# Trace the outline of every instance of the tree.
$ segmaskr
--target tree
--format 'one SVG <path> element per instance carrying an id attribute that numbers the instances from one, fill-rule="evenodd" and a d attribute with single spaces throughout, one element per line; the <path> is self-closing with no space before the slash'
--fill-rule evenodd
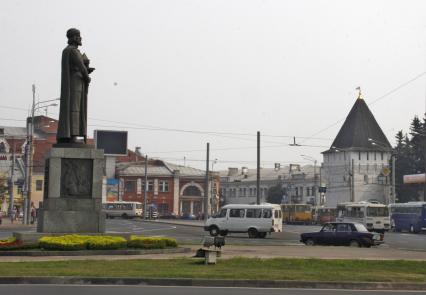
<path id="1" fill-rule="evenodd" d="M 403 177 L 404 175 L 424 173 L 425 169 L 425 154 L 426 122 L 425 118 L 421 121 L 416 115 L 411 122 L 409 135 L 403 134 L 402 130 L 397 132 L 395 137 L 396 141 L 396 145 L 394 148 L 394 153 L 396 157 L 396 169 L 395 173 L 396 183 L 396 193 L 399 202 L 415 201 L 419 200 L 419 193 L 424 190 L 424 185 L 416 184 L 405 185 L 403 182 Z"/>
<path id="2" fill-rule="evenodd" d="M 268 193 L 267 200 L 269 203 L 276 204 L 281 204 L 282 199 L 284 192 L 280 183 L 279 183 L 274 186 L 270 188 L 269 187 Z"/>

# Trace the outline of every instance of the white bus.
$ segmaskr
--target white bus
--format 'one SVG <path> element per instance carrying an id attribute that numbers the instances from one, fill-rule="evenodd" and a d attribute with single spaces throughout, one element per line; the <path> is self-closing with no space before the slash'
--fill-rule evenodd
<path id="1" fill-rule="evenodd" d="M 142 204 L 139 202 L 129 202 L 120 201 L 116 202 L 108 202 L 103 204 L 103 208 L 106 214 L 106 218 L 108 218 L 121 217 L 125 219 L 137 217 L 142 217 Z"/>
<path id="2" fill-rule="evenodd" d="M 225 236 L 229 233 L 248 233 L 249 238 L 265 238 L 267 233 L 276 232 L 282 232 L 282 213 L 280 205 L 272 204 L 251 205 L 239 204 L 232 204 L 222 207 L 218 213 L 207 220 L 203 230 L 208 231 L 213 236 L 221 235 Z"/>
<path id="3" fill-rule="evenodd" d="M 361 201 L 361 202 L 338 204 L 337 207 L 337 216 L 336 221 L 343 222 L 355 222 L 363 224 L 369 231 L 384 232 L 390 230 L 390 222 L 389 211 L 387 206 L 383 204 L 372 202 Z"/>

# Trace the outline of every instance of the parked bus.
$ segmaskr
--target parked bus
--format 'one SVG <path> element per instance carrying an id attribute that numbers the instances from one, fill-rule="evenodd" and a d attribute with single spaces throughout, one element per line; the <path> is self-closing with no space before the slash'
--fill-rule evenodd
<path id="1" fill-rule="evenodd" d="M 283 221 L 287 223 L 298 222 L 302 222 L 306 224 L 308 224 L 312 223 L 312 218 L 311 205 L 307 204 L 282 204 L 281 207 L 283 215 Z"/>
<path id="2" fill-rule="evenodd" d="M 232 204 L 223 206 L 218 213 L 207 220 L 204 227 L 204 231 L 209 231 L 210 235 L 214 236 L 221 235 L 225 236 L 229 233 L 248 233 L 249 238 L 265 238 L 267 233 L 276 232 L 282 232 L 282 213 L 279 205 L 271 204 L 250 205 L 240 204 Z"/>
<path id="3" fill-rule="evenodd" d="M 389 205 L 391 217 L 391 225 L 394 230 L 398 232 L 403 231 L 408 231 L 412 233 L 417 233 L 426 230 L 426 202 L 409 202 L 407 203 L 397 203 Z"/>
<path id="4" fill-rule="evenodd" d="M 332 207 L 313 207 L 312 212 L 313 210 L 313 217 L 312 215 L 313 223 L 323 225 L 324 223 L 337 221 L 336 220 L 336 215 L 337 209 Z"/>
<path id="5" fill-rule="evenodd" d="M 142 217 L 142 204 L 139 202 L 128 202 L 121 201 L 117 202 L 108 202 L 103 204 L 103 208 L 106 214 L 106 218 L 122 217 L 123 218 L 128 219 L 126 218 Z"/>
<path id="6" fill-rule="evenodd" d="M 335 219 L 340 222 L 355 222 L 363 224 L 369 231 L 374 231 L 383 233 L 384 231 L 388 231 L 390 228 L 390 222 L 389 211 L 387 206 L 383 204 L 363 201 L 359 202 L 338 204 L 337 208 L 338 212 L 338 217 Z"/>

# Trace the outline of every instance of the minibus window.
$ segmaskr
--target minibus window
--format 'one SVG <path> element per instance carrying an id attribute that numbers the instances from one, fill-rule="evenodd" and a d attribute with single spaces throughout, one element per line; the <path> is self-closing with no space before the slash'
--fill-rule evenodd
<path id="1" fill-rule="evenodd" d="M 242 209 L 230 209 L 230 212 L 229 217 L 234 218 L 244 218 L 244 213 L 245 213 L 244 211 L 246 210 Z"/>
<path id="2" fill-rule="evenodd" d="M 221 218 L 226 217 L 227 209 L 222 209 L 217 217 L 217 218 Z"/>
<path id="3" fill-rule="evenodd" d="M 261 218 L 261 211 L 262 213 L 261 209 L 247 209 L 246 214 L 246 218 Z"/>
<path id="4" fill-rule="evenodd" d="M 263 218 L 271 218 L 272 216 L 272 210 L 270 209 L 263 209 Z"/>

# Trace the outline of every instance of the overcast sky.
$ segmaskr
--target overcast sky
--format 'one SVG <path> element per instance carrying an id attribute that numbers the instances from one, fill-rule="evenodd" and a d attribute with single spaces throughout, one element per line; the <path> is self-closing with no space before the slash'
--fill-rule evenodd
<path id="1" fill-rule="evenodd" d="M 0 125 L 23 126 L 32 98 L 31 85 L 36 83 L 37 99 L 44 100 L 59 97 L 61 51 L 66 45 L 65 31 L 73 26 L 81 30 L 83 41 L 82 52 L 86 52 L 96 70 L 93 74 L 89 94 L 88 122 L 90 135 L 96 129 L 129 130 L 129 149 L 141 146 L 143 152 L 181 165 L 186 156 L 186 164 L 204 169 L 205 147 L 208 141 L 211 146 L 211 159 L 219 159 L 214 169 L 247 166 L 254 168 L 256 161 L 256 130 L 262 133 L 262 167 L 273 167 L 273 163 L 309 163 L 299 155 L 306 154 L 322 162 L 321 152 L 330 146 L 357 96 L 356 86 L 361 86 L 366 101 L 389 140 L 393 143 L 395 133 L 402 128 L 406 133 L 413 115 L 423 116 L 425 110 L 426 70 L 426 1 L 343 1 L 225 0 L 77 1 L 15 1 L 1 0 L 0 5 L 0 30 L 1 36 L 0 57 Z M 48 108 L 49 116 L 57 118 L 59 108 Z M 309 146 L 291 147 L 292 136 L 296 136 L 296 142 Z M 176 129 L 198 132 L 179 132 L 166 129 Z M 202 132 L 221 132 L 211 136 Z"/>

